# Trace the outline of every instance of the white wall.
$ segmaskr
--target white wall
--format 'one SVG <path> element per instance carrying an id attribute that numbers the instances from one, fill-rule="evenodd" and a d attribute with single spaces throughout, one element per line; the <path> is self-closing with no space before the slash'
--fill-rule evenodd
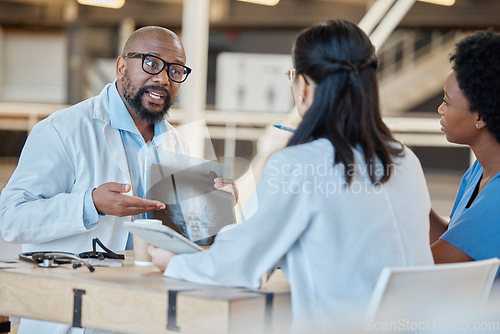
<path id="1" fill-rule="evenodd" d="M 33 102 L 66 103 L 67 89 L 67 44 L 65 35 L 61 33 L 46 33 L 3 30 L 0 52 L 1 65 L 0 74 L 0 99 L 8 101 Z"/>

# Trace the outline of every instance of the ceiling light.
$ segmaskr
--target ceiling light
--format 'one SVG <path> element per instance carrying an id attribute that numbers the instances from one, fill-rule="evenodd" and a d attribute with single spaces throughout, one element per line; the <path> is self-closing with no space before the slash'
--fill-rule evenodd
<path id="1" fill-rule="evenodd" d="M 420 0 L 418 1 L 425 2 L 439 5 L 450 6 L 451 6 L 455 4 L 455 0 Z"/>
<path id="2" fill-rule="evenodd" d="M 84 5 L 98 6 L 101 7 L 112 8 L 116 9 L 120 8 L 124 5 L 125 1 L 126 0 L 78 0 L 78 3 Z"/>
<path id="3" fill-rule="evenodd" d="M 247 2 L 257 4 L 271 6 L 275 6 L 281 0 L 237 0 L 243 2 Z"/>

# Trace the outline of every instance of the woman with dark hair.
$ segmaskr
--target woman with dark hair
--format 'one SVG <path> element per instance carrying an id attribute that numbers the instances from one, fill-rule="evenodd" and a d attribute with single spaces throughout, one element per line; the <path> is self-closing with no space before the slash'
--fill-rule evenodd
<path id="1" fill-rule="evenodd" d="M 383 267 L 433 264 L 429 243 L 429 223 L 430 201 L 420 163 L 411 151 L 393 139 L 379 112 L 376 72 L 377 62 L 372 44 L 368 38 L 355 24 L 340 19 L 312 26 L 298 35 L 292 53 L 295 66 L 288 74 L 296 106 L 303 119 L 286 148 L 272 155 L 268 161 L 255 192 L 258 206 L 250 217 L 245 216 L 245 221 L 232 229 L 219 234 L 210 249 L 196 254 L 178 255 L 158 248 L 150 248 L 154 263 L 168 276 L 200 283 L 258 288 L 263 274 L 278 263 L 290 282 L 295 329 L 321 328 L 363 315 L 375 284 Z"/>
<path id="2" fill-rule="evenodd" d="M 489 29 L 464 38 L 456 46 L 455 52 L 450 58 L 452 69 L 447 76 L 444 83 L 444 99 L 438 109 L 441 119 L 442 130 L 446 135 L 447 140 L 453 143 L 468 145 L 477 159 L 464 175 L 451 213 L 449 225 L 433 211 L 430 214 L 432 251 L 436 263 L 458 262 L 487 259 L 494 257 L 500 258 L 500 206 L 498 201 L 500 190 L 500 35 Z"/>

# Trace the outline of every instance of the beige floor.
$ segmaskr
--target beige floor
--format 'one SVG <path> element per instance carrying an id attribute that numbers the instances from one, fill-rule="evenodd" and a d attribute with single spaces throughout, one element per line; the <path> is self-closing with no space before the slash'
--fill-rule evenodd
<path id="1" fill-rule="evenodd" d="M 443 172 L 427 173 L 425 174 L 433 208 L 440 216 L 449 217 L 458 189 L 462 177 L 462 173 L 456 172 Z"/>

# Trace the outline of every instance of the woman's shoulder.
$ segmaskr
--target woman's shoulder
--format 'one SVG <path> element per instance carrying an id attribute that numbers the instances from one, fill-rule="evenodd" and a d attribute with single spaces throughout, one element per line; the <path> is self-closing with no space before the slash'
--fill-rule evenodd
<path id="1" fill-rule="evenodd" d="M 317 161 L 323 161 L 326 159 L 332 159 L 334 153 L 334 149 L 330 141 L 326 139 L 322 138 L 306 143 L 287 147 L 271 155 L 270 159 L 280 160 L 284 160 L 290 162 L 292 161 L 298 163 L 309 163 Z"/>
<path id="2" fill-rule="evenodd" d="M 289 146 L 272 154 L 267 161 L 264 174 L 274 175 L 278 175 L 278 170 L 282 175 L 286 175 L 296 177 L 304 176 L 304 171 L 309 170 L 315 170 L 319 165 L 330 166 L 333 164 L 333 147 L 329 141 L 325 139 L 319 139 L 314 141 L 297 145 Z"/>

